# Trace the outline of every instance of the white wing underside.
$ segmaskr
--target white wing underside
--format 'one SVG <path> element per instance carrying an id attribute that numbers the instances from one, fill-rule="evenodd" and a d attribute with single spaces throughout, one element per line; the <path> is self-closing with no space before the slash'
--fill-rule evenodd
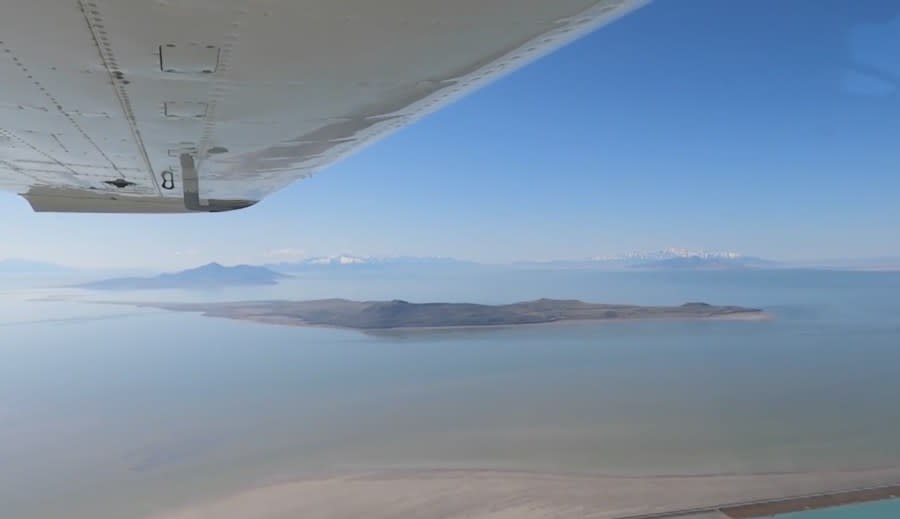
<path id="1" fill-rule="evenodd" d="M 245 207 L 508 72 L 632 10 L 640 0 L 8 0 L 0 14 L 0 188 L 22 194 L 37 211 L 116 212 L 173 212 L 229 210 Z"/>

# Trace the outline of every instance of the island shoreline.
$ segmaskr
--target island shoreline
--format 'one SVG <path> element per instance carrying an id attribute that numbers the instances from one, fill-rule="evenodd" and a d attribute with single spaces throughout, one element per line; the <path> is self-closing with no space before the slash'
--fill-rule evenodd
<path id="1" fill-rule="evenodd" d="M 267 325 L 296 327 L 301 328 L 318 328 L 355 331 L 376 334 L 380 332 L 402 332 L 455 331 L 500 330 L 526 327 L 580 325 L 622 324 L 627 323 L 717 321 L 745 321 L 749 322 L 770 321 L 775 319 L 775 315 L 764 311 L 756 313 L 694 317 L 625 318 L 593 319 L 564 319 L 552 321 L 528 323 L 506 324 L 427 326 L 414 326 L 379 328 L 355 328 L 342 326 L 301 322 L 289 319 L 284 320 L 259 318 L 254 316 L 244 317 L 235 317 L 211 314 L 198 309 L 197 313 L 204 317 L 221 319 Z"/>

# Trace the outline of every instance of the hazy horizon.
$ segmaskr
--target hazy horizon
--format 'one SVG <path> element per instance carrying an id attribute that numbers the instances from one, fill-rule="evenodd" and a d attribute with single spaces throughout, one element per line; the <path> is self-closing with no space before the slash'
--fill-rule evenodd
<path id="1" fill-rule="evenodd" d="M 237 259 L 228 259 L 199 253 L 181 256 L 180 260 L 163 263 L 138 262 L 123 264 L 86 263 L 51 257 L 0 256 L 0 268 L 5 264 L 26 267 L 30 264 L 53 266 L 78 270 L 156 270 L 161 271 L 187 269 L 215 263 L 227 266 L 246 265 L 270 265 L 300 263 L 321 260 L 331 260 L 338 262 L 343 257 L 351 262 L 382 261 L 447 261 L 489 266 L 512 266 L 524 264 L 545 265 L 551 266 L 555 263 L 602 263 L 670 253 L 673 257 L 734 256 L 738 258 L 759 259 L 784 267 L 790 266 L 815 268 L 821 266 L 852 268 L 861 264 L 884 262 L 893 267 L 900 267 L 900 253 L 894 255 L 806 258 L 790 260 L 732 251 L 694 249 L 679 247 L 667 247 L 609 255 L 593 255 L 585 257 L 569 258 L 559 257 L 548 259 L 522 258 L 503 261 L 485 261 L 474 258 L 451 256 L 368 255 L 343 252 L 328 254 L 314 255 L 293 249 L 289 252 L 281 250 L 251 254 L 248 261 Z"/>

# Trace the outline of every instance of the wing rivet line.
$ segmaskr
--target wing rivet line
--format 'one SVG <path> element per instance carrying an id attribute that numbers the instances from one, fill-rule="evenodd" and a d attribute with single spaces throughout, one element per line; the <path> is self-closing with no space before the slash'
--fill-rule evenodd
<path id="1" fill-rule="evenodd" d="M 123 178 L 125 176 L 120 170 L 117 164 L 111 159 L 85 130 L 75 119 L 71 113 L 63 107 L 61 103 L 53 94 L 49 92 L 41 82 L 35 78 L 27 66 L 8 48 L 0 41 L 0 46 L 2 46 L 5 53 L 12 54 L 11 59 L 13 63 L 20 71 L 41 93 L 49 102 L 50 106 L 54 107 L 82 137 L 85 141 L 93 147 L 100 156 L 104 158 L 117 173 Z M 55 162 L 63 164 L 63 162 L 51 156 L 43 150 L 39 150 L 39 153 L 50 158 Z M 70 167 L 65 167 L 77 178 L 79 173 Z M 28 146 L 36 150 L 37 148 L 28 143 Z"/>
<path id="2" fill-rule="evenodd" d="M 162 191 L 156 180 L 151 162 L 142 138 L 126 87 L 131 82 L 124 77 L 124 73 L 120 70 L 105 28 L 104 21 L 97 4 L 89 0 L 79 0 L 85 21 L 90 31 L 100 57 L 109 74 L 122 111 L 131 131 L 132 138 L 143 160 L 150 182 L 156 189 L 158 195 L 162 197 Z M 112 162 L 98 147 L 98 151 L 112 163 Z"/>

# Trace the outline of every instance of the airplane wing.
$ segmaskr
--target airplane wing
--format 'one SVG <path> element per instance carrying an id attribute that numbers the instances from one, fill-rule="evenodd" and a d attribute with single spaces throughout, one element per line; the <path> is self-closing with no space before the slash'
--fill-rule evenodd
<path id="1" fill-rule="evenodd" d="M 89 212 L 171 212 L 220 211 L 244 208 L 502 75 L 636 8 L 641 0 L 10 0 L 0 10 L 0 189 L 21 193 L 36 211 Z"/>

